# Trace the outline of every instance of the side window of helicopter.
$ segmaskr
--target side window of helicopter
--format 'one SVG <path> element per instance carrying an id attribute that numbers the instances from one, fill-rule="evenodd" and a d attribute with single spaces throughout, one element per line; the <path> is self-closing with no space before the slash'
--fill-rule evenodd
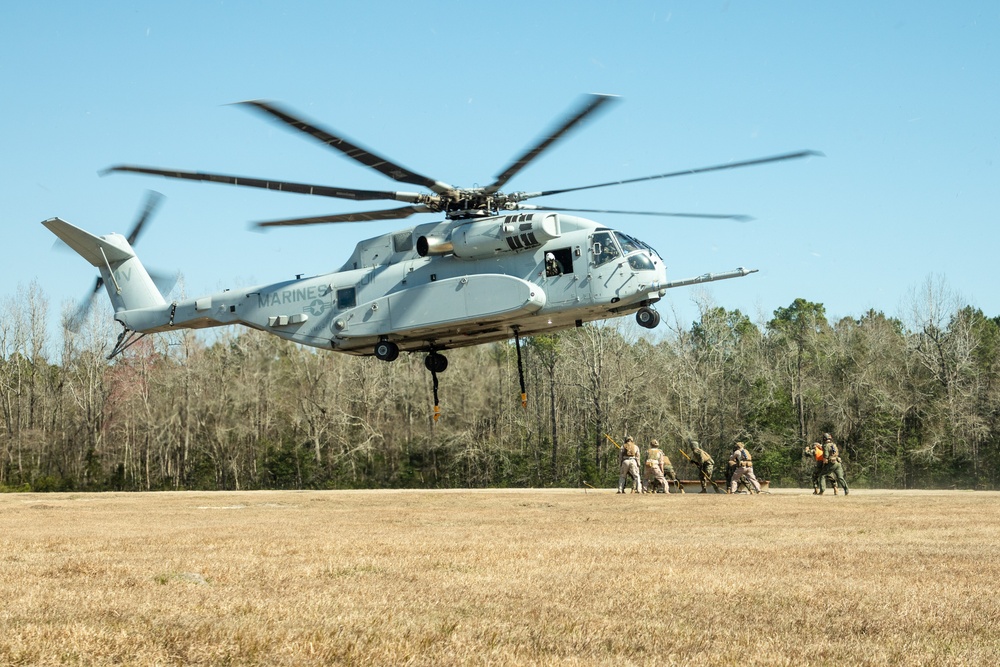
<path id="1" fill-rule="evenodd" d="M 337 290 L 337 309 L 342 310 L 352 308 L 356 306 L 356 287 L 351 287 Z"/>
<path id="2" fill-rule="evenodd" d="M 610 233 L 608 232 L 597 232 L 591 237 L 592 241 L 592 248 L 595 266 L 599 266 L 616 259 L 620 257 L 620 253 Z"/>
<path id="3" fill-rule="evenodd" d="M 570 248 L 560 248 L 546 251 L 545 256 L 545 273 L 547 277 L 553 277 L 573 272 L 572 259 L 572 252 Z"/>
<path id="4" fill-rule="evenodd" d="M 407 231 L 396 233 L 392 235 L 393 249 L 395 253 L 406 252 L 413 250 L 413 236 L 410 230 Z"/>

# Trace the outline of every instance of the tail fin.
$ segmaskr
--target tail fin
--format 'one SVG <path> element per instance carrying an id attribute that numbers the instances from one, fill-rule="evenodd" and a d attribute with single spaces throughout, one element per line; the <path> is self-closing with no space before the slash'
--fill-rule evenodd
<path id="1" fill-rule="evenodd" d="M 166 302 L 125 237 L 116 233 L 100 237 L 93 235 L 58 218 L 52 218 L 41 223 L 91 264 L 99 269 L 115 311 L 128 310 L 164 305 Z"/>

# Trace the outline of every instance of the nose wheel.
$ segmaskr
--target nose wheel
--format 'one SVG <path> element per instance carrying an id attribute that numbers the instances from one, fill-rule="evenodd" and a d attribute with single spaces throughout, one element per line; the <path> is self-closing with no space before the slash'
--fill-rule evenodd
<path id="1" fill-rule="evenodd" d="M 376 345 L 374 351 L 374 355 L 379 359 L 383 361 L 390 362 L 396 360 L 399 355 L 399 350 L 398 345 L 390 341 L 379 341 Z"/>
<path id="2" fill-rule="evenodd" d="M 645 306 L 636 311 L 636 320 L 639 325 L 645 328 L 652 329 L 658 325 L 660 321 L 660 317 L 657 311 Z"/>

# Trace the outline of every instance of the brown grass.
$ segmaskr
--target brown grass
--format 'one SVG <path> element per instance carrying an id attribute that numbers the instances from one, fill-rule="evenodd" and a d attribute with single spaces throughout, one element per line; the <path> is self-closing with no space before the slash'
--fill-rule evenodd
<path id="1" fill-rule="evenodd" d="M 487 491 L 284 492 L 109 494 L 11 494 L 0 496 L 0 665 L 197 665 L 456 664 L 982 665 L 1000 662 L 1000 606 L 993 585 L 1000 583 L 1000 493 L 855 491 L 850 497 L 814 497 L 810 491 L 781 491 L 753 497 L 691 494 L 652 497 L 577 490 L 491 490 Z"/>

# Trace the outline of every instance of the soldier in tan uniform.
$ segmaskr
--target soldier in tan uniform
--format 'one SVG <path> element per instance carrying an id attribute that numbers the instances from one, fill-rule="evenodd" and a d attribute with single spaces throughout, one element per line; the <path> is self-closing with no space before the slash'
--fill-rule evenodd
<path id="1" fill-rule="evenodd" d="M 634 440 L 631 436 L 627 436 L 622 447 L 619 450 L 620 474 L 618 486 L 618 493 L 625 493 L 625 487 L 628 476 L 632 476 L 634 483 L 633 492 L 642 493 L 642 484 L 639 471 L 638 462 L 640 451 Z"/>
<path id="2" fill-rule="evenodd" d="M 733 472 L 730 484 L 730 493 L 736 493 L 740 481 L 744 479 L 748 480 L 754 492 L 760 493 L 761 489 L 753 471 L 752 461 L 752 457 L 750 453 L 745 447 L 744 442 L 737 442 L 729 462 Z"/>
<path id="3" fill-rule="evenodd" d="M 662 467 L 663 476 L 669 481 L 674 481 L 680 493 L 685 493 L 683 485 L 677 475 L 671 461 L 670 461 L 669 457 L 664 454 L 661 465 Z M 667 492 L 669 492 L 669 485 L 667 485 Z"/>
<path id="4" fill-rule="evenodd" d="M 668 483 L 663 473 L 663 461 L 666 457 L 663 451 L 659 448 L 659 444 L 657 440 L 653 438 L 647 451 L 643 477 L 643 481 L 646 492 L 652 493 L 656 492 L 654 482 L 662 484 L 665 493 L 669 493 L 669 488 Z"/>

